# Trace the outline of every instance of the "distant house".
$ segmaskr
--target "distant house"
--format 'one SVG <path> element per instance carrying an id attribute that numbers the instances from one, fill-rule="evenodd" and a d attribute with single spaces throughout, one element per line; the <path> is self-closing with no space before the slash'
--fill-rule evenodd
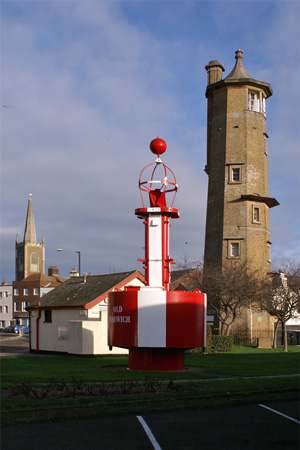
<path id="1" fill-rule="evenodd" d="M 2 282 L 2 284 L 0 287 L 0 328 L 4 328 L 8 326 L 12 325 L 13 318 L 12 297 L 12 285 L 10 285 L 6 282 Z"/>
<path id="2" fill-rule="evenodd" d="M 287 340 L 289 345 L 300 345 L 300 280 L 299 275 L 295 274 L 286 276 L 283 272 L 279 273 L 273 273 L 273 285 L 275 289 L 274 301 L 272 306 L 276 310 L 275 315 L 277 319 L 282 318 L 286 319 Z M 278 323 L 277 344 L 283 344 L 283 334 L 282 323 L 279 319 Z"/>
<path id="3" fill-rule="evenodd" d="M 128 349 L 114 348 L 110 351 L 107 342 L 107 301 L 108 293 L 114 290 L 123 290 L 125 286 L 145 286 L 144 276 L 137 270 L 128 272 L 91 276 L 72 277 L 26 309 L 30 316 L 30 352 L 54 352 L 83 355 L 128 354 Z"/>
<path id="4" fill-rule="evenodd" d="M 193 269 L 184 269 L 173 271 L 171 273 L 171 279 L 170 290 L 179 290 L 192 291 L 195 289 L 199 289 L 202 281 L 202 274 L 199 269 L 195 268 Z"/>
<path id="5" fill-rule="evenodd" d="M 48 268 L 48 276 L 42 273 L 34 273 L 19 281 L 13 281 L 13 299 L 13 321 L 15 323 L 27 326 L 29 325 L 29 315 L 26 308 L 35 303 L 38 299 L 66 281 L 67 279 L 59 276 L 58 268 L 52 266 Z"/>

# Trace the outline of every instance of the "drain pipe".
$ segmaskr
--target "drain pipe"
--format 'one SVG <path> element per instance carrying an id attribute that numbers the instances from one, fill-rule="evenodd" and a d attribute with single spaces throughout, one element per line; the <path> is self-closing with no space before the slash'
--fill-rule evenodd
<path id="1" fill-rule="evenodd" d="M 39 350 L 39 321 L 41 317 L 41 309 L 39 309 L 38 314 L 38 316 L 36 320 L 36 352 L 40 351 Z M 41 304 L 41 303 L 39 300 L 38 305 L 39 308 Z"/>

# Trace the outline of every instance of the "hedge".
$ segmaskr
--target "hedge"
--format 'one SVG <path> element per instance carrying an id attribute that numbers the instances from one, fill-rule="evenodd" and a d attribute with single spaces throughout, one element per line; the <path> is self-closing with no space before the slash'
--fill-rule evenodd
<path id="1" fill-rule="evenodd" d="M 234 338 L 232 336 L 212 335 L 211 327 L 207 326 L 206 346 L 204 350 L 204 353 L 230 352 L 232 351 L 234 342 Z M 189 350 L 189 353 L 194 354 L 199 354 L 203 353 L 203 349 L 201 348 L 197 348 Z"/>

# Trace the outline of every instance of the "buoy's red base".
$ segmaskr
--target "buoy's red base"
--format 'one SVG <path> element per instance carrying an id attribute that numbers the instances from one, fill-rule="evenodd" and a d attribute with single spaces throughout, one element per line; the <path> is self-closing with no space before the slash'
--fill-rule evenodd
<path id="1" fill-rule="evenodd" d="M 185 349 L 171 348 L 129 348 L 129 370 L 155 371 L 183 371 L 185 368 Z"/>

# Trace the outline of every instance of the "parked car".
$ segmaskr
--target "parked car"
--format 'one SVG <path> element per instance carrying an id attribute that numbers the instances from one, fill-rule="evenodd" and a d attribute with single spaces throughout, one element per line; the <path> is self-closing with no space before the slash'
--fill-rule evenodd
<path id="1" fill-rule="evenodd" d="M 14 328 L 14 333 L 19 334 L 21 334 L 22 331 L 22 334 L 29 334 L 29 326 L 21 325 L 16 325 L 12 328 Z"/>
<path id="2" fill-rule="evenodd" d="M 22 328 L 23 329 L 25 326 L 23 325 L 17 325 L 19 324 L 13 326 L 13 332 L 16 334 L 18 334 Z"/>
<path id="3" fill-rule="evenodd" d="M 14 333 L 14 329 L 13 328 L 15 327 L 11 326 L 8 326 L 4 328 L 3 327 L 2 332 L 7 333 Z"/>

